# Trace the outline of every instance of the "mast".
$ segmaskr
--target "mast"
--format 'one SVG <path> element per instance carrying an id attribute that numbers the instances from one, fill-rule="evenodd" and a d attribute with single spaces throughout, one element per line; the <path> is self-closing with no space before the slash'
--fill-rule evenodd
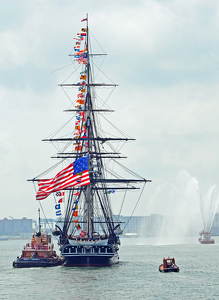
<path id="1" fill-rule="evenodd" d="M 90 142 L 91 126 L 90 112 L 91 106 L 91 100 L 90 85 L 89 87 L 90 81 L 90 69 L 89 48 L 89 38 L 88 17 L 88 13 L 87 16 L 87 30 L 85 47 L 87 48 L 87 63 L 86 67 L 87 71 L 87 77 L 86 98 L 86 102 L 85 100 L 87 111 L 86 123 L 87 133 L 87 138 L 88 158 L 88 169 L 90 174 L 90 166 L 92 162 L 91 161 L 89 153 L 90 151 L 91 146 Z M 92 224 L 93 216 L 93 196 L 91 192 L 91 184 L 90 184 L 86 186 L 85 199 L 85 210 L 86 214 L 85 218 L 87 222 L 87 230 L 86 230 L 89 237 L 93 236 L 93 222 Z"/>
<path id="2" fill-rule="evenodd" d="M 103 180 L 103 174 L 104 170 L 101 155 L 98 160 L 94 160 L 94 157 L 90 156 L 90 152 L 94 149 L 95 152 L 100 153 L 100 150 L 95 121 L 95 117 L 93 109 L 93 105 L 91 95 L 91 86 L 95 86 L 95 83 L 92 82 L 91 75 L 90 61 L 89 44 L 89 35 L 88 18 L 87 14 L 87 33 L 86 37 L 87 59 L 87 66 L 86 64 L 87 71 L 87 79 L 86 86 L 87 84 L 85 107 L 87 110 L 86 124 L 88 144 L 87 143 L 88 151 L 88 161 L 90 180 L 91 184 L 86 187 L 85 200 L 85 208 L 87 224 L 87 233 L 90 238 L 93 234 L 93 223 L 94 219 L 93 204 L 94 191 L 98 199 L 109 231 L 112 233 L 113 231 L 111 224 L 113 220 L 111 210 L 109 206 L 109 201 L 108 196 L 106 190 L 106 184 L 103 182 L 100 183 L 102 187 L 102 195 L 95 189 L 94 174 L 94 167 L 97 167 L 99 175 L 100 173 Z M 96 165 L 93 164 L 96 163 Z"/>

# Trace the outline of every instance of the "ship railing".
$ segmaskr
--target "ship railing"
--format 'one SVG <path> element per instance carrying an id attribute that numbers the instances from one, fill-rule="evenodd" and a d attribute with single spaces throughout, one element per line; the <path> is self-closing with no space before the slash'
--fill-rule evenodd
<path id="1" fill-rule="evenodd" d="M 30 245 L 32 244 L 26 244 L 28 245 L 24 246 L 24 250 L 33 250 L 31 251 L 36 250 L 45 250 L 43 251 L 48 250 L 53 250 L 54 246 L 55 245 L 34 245 L 36 244 L 32 245 L 34 244 Z"/>
<path id="2" fill-rule="evenodd" d="M 93 255 L 98 254 L 112 254 L 114 252 L 112 246 L 111 248 L 108 244 L 107 246 L 75 246 L 69 247 L 65 249 L 64 253 L 75 254 L 89 254 Z"/>
<path id="3" fill-rule="evenodd" d="M 87 237 L 71 236 L 71 234 L 68 238 L 72 240 L 83 242 L 86 241 L 99 241 L 104 240 L 109 238 L 109 236 L 108 235 L 102 236 L 94 236 L 89 238 Z"/>

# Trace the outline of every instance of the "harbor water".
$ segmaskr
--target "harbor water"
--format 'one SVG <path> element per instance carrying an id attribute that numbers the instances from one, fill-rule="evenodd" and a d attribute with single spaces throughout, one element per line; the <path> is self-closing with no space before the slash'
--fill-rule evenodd
<path id="1" fill-rule="evenodd" d="M 94 268 L 90 267 L 78 268 L 69 268 L 65 267 L 18 269 L 12 267 L 12 262 L 21 252 L 22 248 L 26 242 L 25 240 L 16 240 L 0 241 L 0 247 L 1 262 L 0 267 L 0 299 L 48 299 L 84 299 L 167 299 L 218 299 L 219 295 L 219 237 L 213 237 L 216 243 L 212 245 L 203 245 L 198 243 L 198 237 L 193 237 L 187 239 L 184 243 L 162 240 L 159 241 L 154 238 L 121 238 L 122 244 L 120 248 L 120 264 L 109 267 Z M 162 261 L 164 256 L 174 257 L 180 269 L 180 273 L 160 273 L 158 268 Z"/>

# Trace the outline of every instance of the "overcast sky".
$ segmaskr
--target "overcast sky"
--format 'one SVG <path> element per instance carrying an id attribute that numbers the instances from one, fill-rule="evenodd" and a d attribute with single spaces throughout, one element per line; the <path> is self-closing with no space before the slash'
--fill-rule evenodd
<path id="1" fill-rule="evenodd" d="M 219 124 L 219 53 L 219 2 L 215 0 L 172 0 L 113 0 L 109 1 L 97 0 L 72 1 L 48 0 L 2 0 L 0 6 L 0 92 L 1 110 L 0 153 L 1 167 L 0 171 L 1 193 L 0 219 L 11 216 L 15 218 L 36 218 L 38 204 L 35 199 L 35 189 L 27 180 L 36 176 L 55 163 L 50 157 L 56 152 L 52 146 L 41 141 L 67 121 L 71 117 L 62 112 L 71 103 L 58 85 L 71 73 L 73 69 L 66 68 L 53 72 L 68 65 L 71 61 L 68 55 L 74 46 L 74 38 L 82 26 L 81 20 L 89 13 L 89 25 L 92 34 L 107 54 L 102 69 L 106 75 L 119 85 L 106 103 L 116 111 L 112 119 L 120 129 L 136 139 L 136 143 L 130 143 L 123 148 L 123 153 L 129 157 L 124 163 L 135 172 L 154 181 L 146 186 L 143 196 L 134 215 L 147 215 L 152 212 L 147 207 L 160 185 L 167 183 L 175 183 L 180 171 L 184 170 L 197 179 L 201 192 L 206 193 L 214 184 L 218 184 L 219 156 L 219 142 L 218 138 Z M 127 215 L 133 211 L 129 200 L 122 214 Z M 50 218 L 55 213 L 52 206 Z"/>

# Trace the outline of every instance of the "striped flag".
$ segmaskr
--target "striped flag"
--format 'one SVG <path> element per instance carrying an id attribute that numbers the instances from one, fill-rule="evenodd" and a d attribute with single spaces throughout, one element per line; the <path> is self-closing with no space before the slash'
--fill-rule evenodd
<path id="1" fill-rule="evenodd" d="M 88 155 L 86 155 L 81 157 L 73 163 L 72 163 L 67 167 L 58 173 L 54 178 L 46 180 L 39 180 L 38 185 L 39 188 L 36 196 L 36 200 L 42 200 L 48 197 L 51 193 L 55 192 L 76 186 L 81 186 L 90 184 L 89 174 L 88 169 Z"/>

